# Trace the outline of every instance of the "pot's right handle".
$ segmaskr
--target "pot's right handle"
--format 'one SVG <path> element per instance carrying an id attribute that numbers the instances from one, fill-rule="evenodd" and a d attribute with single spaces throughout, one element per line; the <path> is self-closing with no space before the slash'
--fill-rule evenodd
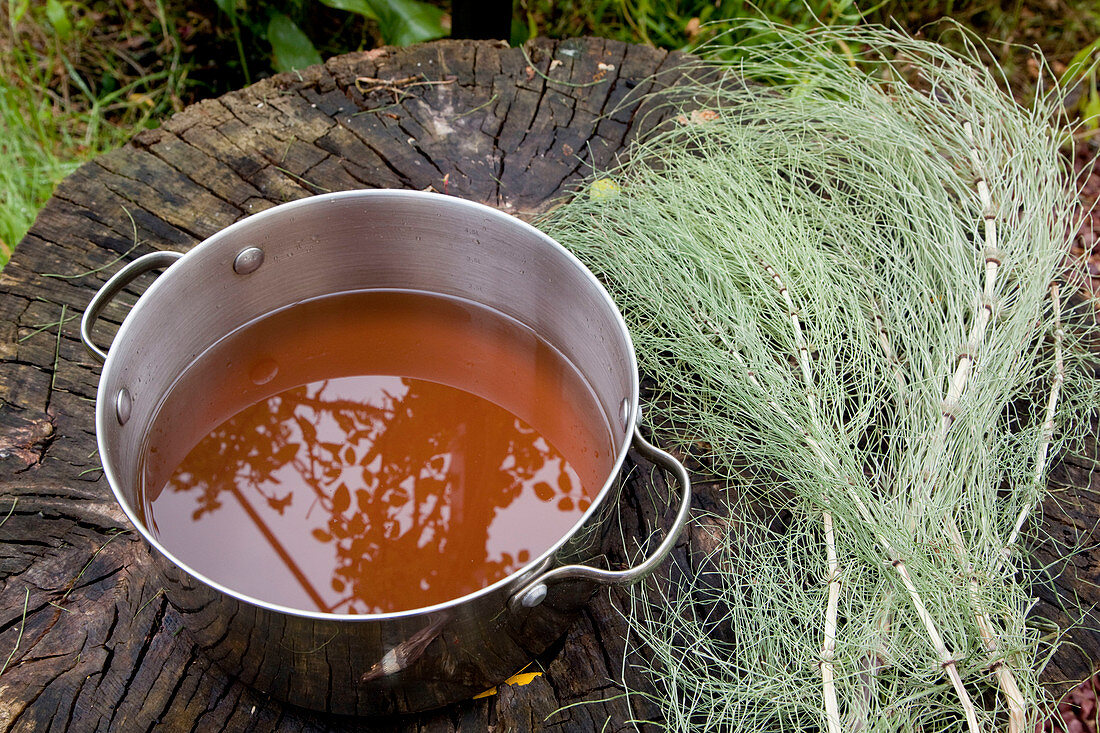
<path id="1" fill-rule="evenodd" d="M 106 359 L 107 354 L 95 344 L 92 338 L 92 328 L 103 310 L 117 294 L 139 276 L 151 270 L 167 267 L 183 256 L 180 252 L 158 251 L 141 256 L 124 267 L 113 276 L 98 290 L 89 303 L 81 319 L 80 334 L 82 342 L 93 358 L 102 364 Z"/>
<path id="2" fill-rule="evenodd" d="M 646 441 L 635 425 L 632 443 L 634 448 L 647 459 L 673 473 L 681 485 L 682 496 L 679 510 L 665 538 L 656 550 L 639 565 L 620 571 L 605 570 L 583 565 L 569 565 L 550 570 L 531 580 L 509 598 L 509 607 L 513 610 L 538 606 L 546 596 L 548 584 L 569 579 L 584 579 L 611 585 L 624 585 L 631 584 L 649 575 L 667 556 L 673 548 L 687 522 L 691 503 L 691 482 L 685 467 L 671 455 Z"/>

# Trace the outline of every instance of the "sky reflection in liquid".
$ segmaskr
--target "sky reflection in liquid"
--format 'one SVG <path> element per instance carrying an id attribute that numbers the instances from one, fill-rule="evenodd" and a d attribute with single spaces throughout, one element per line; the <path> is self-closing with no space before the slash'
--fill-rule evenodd
<path id="1" fill-rule="evenodd" d="M 286 606 L 340 613 L 394 612 L 439 603 L 479 589 L 513 572 L 559 539 L 590 505 L 577 472 L 547 439 L 509 411 L 480 396 L 433 381 L 397 376 L 354 376 L 322 380 L 285 390 L 242 410 L 216 428 L 195 446 L 145 511 L 160 540 L 193 569 L 242 593 Z M 253 382 L 271 367 L 258 363 L 252 366 Z"/>

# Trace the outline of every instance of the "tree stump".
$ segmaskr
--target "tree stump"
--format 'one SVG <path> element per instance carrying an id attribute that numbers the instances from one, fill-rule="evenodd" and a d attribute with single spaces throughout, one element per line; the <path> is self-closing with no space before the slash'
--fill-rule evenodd
<path id="1" fill-rule="evenodd" d="M 279 203 L 327 191 L 375 187 L 429 189 L 482 202 L 521 216 L 544 210 L 592 171 L 607 166 L 659 117 L 638 105 L 644 92 L 679 80 L 686 56 L 593 38 L 556 42 L 540 40 L 515 49 L 491 42 L 450 41 L 345 55 L 299 73 L 283 74 L 189 108 L 123 147 L 86 164 L 61 184 L 0 276 L 0 474 L 5 486 L 0 502 L 0 722 L 2 730 L 200 730 L 622 730 L 659 714 L 642 695 L 623 696 L 624 685 L 643 690 L 647 684 L 627 663 L 624 593 L 602 590 L 564 639 L 536 663 L 543 673 L 524 686 L 501 685 L 495 694 L 429 713 L 384 722 L 320 716 L 268 698 L 227 677 L 195 648 L 151 572 L 148 551 L 113 499 L 95 456 L 94 403 L 100 370 L 80 345 L 77 321 L 92 295 L 124 261 L 155 249 L 184 250 L 241 218 Z M 1041 588 L 1039 613 L 1063 622 L 1072 616 L 1059 599 L 1100 600 L 1095 584 L 1100 504 L 1089 458 L 1065 458 L 1053 474 L 1057 492 L 1044 508 L 1042 562 L 1049 563 L 1074 547 L 1070 561 Z M 1054 683 L 1086 677 L 1100 654 L 1100 635 L 1080 630 L 1047 668 L 1046 679 Z M 639 533 L 662 519 L 648 499 L 660 477 L 640 472 L 624 490 L 623 521 Z M 152 280 L 146 276 L 118 298 L 103 316 L 109 332 Z M 671 561 L 690 568 L 690 546 L 704 540 L 689 531 Z M 699 503 L 713 505 L 705 482 L 698 487 Z"/>

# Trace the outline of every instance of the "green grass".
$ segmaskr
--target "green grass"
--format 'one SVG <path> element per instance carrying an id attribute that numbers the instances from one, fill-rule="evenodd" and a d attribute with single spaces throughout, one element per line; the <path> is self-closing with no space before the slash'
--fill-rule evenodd
<path id="1" fill-rule="evenodd" d="M 261 29 L 272 14 L 283 13 L 295 19 L 323 55 L 364 48 L 387 40 L 379 23 L 329 8 L 323 0 L 258 0 L 195 4 L 182 0 L 0 0 L 0 115 L 6 131 L 0 141 L 0 267 L 5 261 L 59 181 L 84 161 L 118 145 L 188 103 L 238 87 L 272 71 L 272 54 L 266 40 L 241 19 Z M 590 0 L 516 0 L 512 43 L 537 35 L 556 37 L 594 35 L 669 48 L 693 48 L 720 36 L 725 21 L 749 16 L 804 28 L 858 24 L 863 16 L 850 0 Z M 1100 15 L 1093 0 L 1016 0 L 1002 5 L 991 0 L 885 0 L 867 10 L 867 21 L 899 24 L 911 30 L 949 14 L 982 36 L 1002 39 L 990 52 L 1007 70 L 1014 90 L 1028 90 L 1035 81 L 1034 69 L 1024 63 L 1014 44 L 1040 45 L 1056 72 L 1066 67 L 1074 55 L 1100 38 Z M 218 5 L 248 9 L 231 16 L 216 9 Z M 739 36 L 726 34 L 721 42 L 737 41 Z"/>
<path id="2" fill-rule="evenodd" d="M 519 0 L 512 42 L 540 35 L 558 38 L 582 35 L 595 35 L 632 43 L 644 43 L 672 49 L 687 49 L 712 39 L 724 31 L 722 22 L 745 18 L 769 19 L 800 28 L 808 28 L 818 25 L 857 24 L 861 16 L 850 0 L 764 0 L 754 3 L 743 0 L 689 0 L 678 2 L 671 0 L 600 0 L 596 2 L 545 0 Z"/>
<path id="3" fill-rule="evenodd" d="M 58 182 L 85 161 L 126 141 L 139 128 L 142 118 L 133 126 L 110 123 L 100 99 L 89 99 L 76 104 L 56 100 L 34 75 L 10 77 L 8 68 L 13 62 L 10 57 L 0 62 L 0 117 L 8 134 L 0 140 L 0 193 L 3 203 L 0 207 L 0 257 L 5 262 Z"/>
<path id="4" fill-rule="evenodd" d="M 1049 59 L 1063 63 L 1100 36 L 1100 14 L 1093 0 L 1012 0 L 1002 3 L 989 0 L 882 0 L 857 3 L 850 0 L 684 0 L 601 0 L 595 1 L 519 0 L 512 42 L 536 35 L 559 37 L 592 34 L 630 42 L 644 42 L 668 48 L 690 48 L 721 33 L 723 21 L 754 17 L 804 29 L 819 25 L 854 25 L 863 22 L 900 26 L 914 33 L 947 16 L 985 37 L 999 41 L 992 45 L 1000 61 L 1011 60 L 1013 46 L 1038 46 Z"/>
<path id="5" fill-rule="evenodd" d="M 88 3 L 49 1 L 45 3 L 4 0 L 0 8 L 0 116 L 6 133 L 0 140 L 0 264 L 6 261 L 59 181 L 84 162 L 127 141 L 133 134 L 182 107 L 189 66 L 183 59 L 183 46 L 175 27 L 183 18 L 180 10 L 170 10 L 163 0 L 110 0 Z"/>
<path id="6" fill-rule="evenodd" d="M 29 227 L 38 209 L 48 198 L 57 182 L 75 168 L 80 159 L 71 138 L 41 124 L 43 118 L 52 125 L 52 115 L 42 115 L 36 107 L 25 104 L 27 100 L 19 88 L 8 83 L 0 80 L 0 119 L 8 133 L 0 142 L 0 195 L 4 199 L 0 211 L 0 260 L 6 261 L 15 245 Z"/>

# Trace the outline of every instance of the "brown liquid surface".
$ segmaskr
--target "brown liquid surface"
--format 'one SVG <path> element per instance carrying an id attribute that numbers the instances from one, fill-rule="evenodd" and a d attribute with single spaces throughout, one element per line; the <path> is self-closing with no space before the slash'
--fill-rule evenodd
<path id="1" fill-rule="evenodd" d="M 609 474 L 614 457 L 607 422 L 585 382 L 560 354 L 523 326 L 487 308 L 464 301 L 421 293 L 371 291 L 331 296 L 284 309 L 242 328 L 206 351 L 181 377 L 159 409 L 147 445 L 141 510 L 147 526 L 169 551 L 198 573 L 246 595 L 288 607 L 337 613 L 379 613 L 414 609 L 463 596 L 507 576 L 555 544 L 581 516 Z"/>

